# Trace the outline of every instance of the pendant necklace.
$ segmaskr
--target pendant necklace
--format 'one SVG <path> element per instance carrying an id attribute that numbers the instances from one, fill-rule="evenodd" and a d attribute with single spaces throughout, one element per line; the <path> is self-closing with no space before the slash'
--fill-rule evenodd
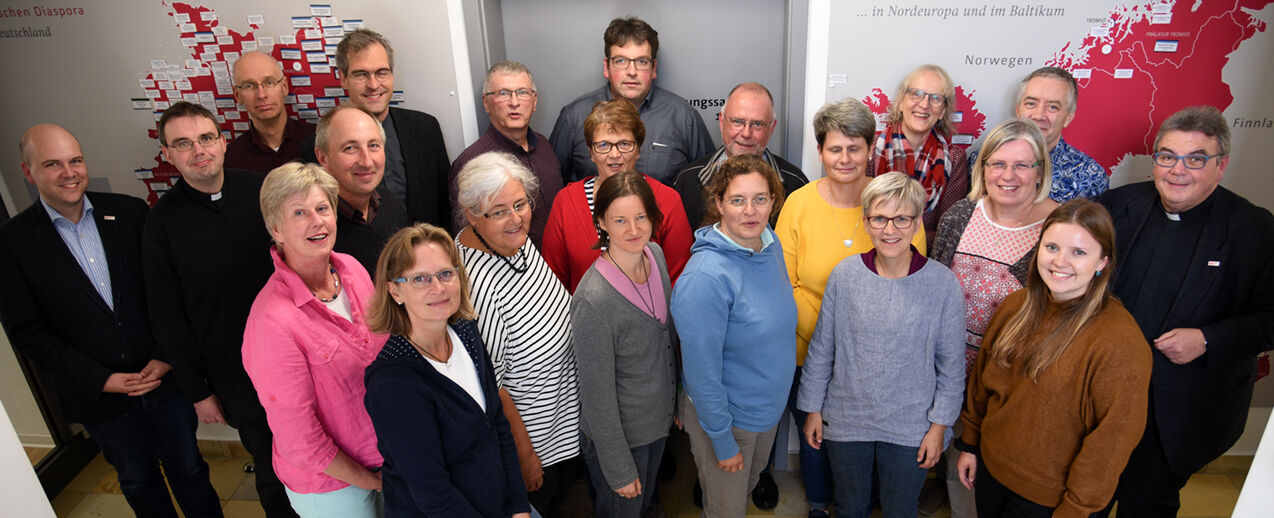
<path id="1" fill-rule="evenodd" d="M 313 295 L 321 302 L 328 303 L 335 301 L 338 297 L 340 293 L 340 282 L 335 269 L 329 262 L 329 271 L 333 281 L 333 286 L 335 293 L 329 298 L 325 298 L 319 295 L 317 291 L 311 290 Z"/>
<path id="2" fill-rule="evenodd" d="M 855 225 L 848 238 L 842 240 L 843 245 L 848 248 L 852 248 L 854 242 L 853 237 L 861 225 L 862 219 L 858 218 Z M 828 206 L 832 213 L 832 219 L 838 231 L 838 236 L 844 235 L 843 230 L 841 227 L 834 207 L 829 202 Z"/>
<path id="3" fill-rule="evenodd" d="M 452 347 L 449 333 L 444 335 L 445 343 L 445 349 L 447 352 L 447 359 L 445 360 L 439 358 L 422 347 L 409 337 L 404 337 L 414 348 L 428 359 L 438 363 L 443 364 L 444 368 L 449 369 L 451 365 L 450 362 L 450 358 L 452 355 Z"/>
<path id="4" fill-rule="evenodd" d="M 650 287 L 650 271 L 647 266 L 646 256 L 643 252 L 638 267 L 646 270 L 646 295 L 644 298 L 636 283 L 620 265 L 613 259 L 613 255 L 608 251 L 607 254 L 608 258 L 613 265 L 623 273 L 647 311 L 650 316 L 655 317 L 653 293 Z"/>
<path id="5" fill-rule="evenodd" d="M 470 229 L 487 251 L 499 258 L 511 269 L 516 273 L 521 274 L 529 270 L 529 265 L 524 256 L 524 250 L 520 247 L 517 254 L 523 264 L 522 268 L 516 267 L 509 258 L 497 253 L 481 235 L 472 226 Z"/>

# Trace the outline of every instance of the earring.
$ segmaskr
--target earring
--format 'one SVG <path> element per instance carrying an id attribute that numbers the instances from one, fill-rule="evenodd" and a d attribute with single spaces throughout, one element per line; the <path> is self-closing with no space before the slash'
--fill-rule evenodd
<path id="1" fill-rule="evenodd" d="M 1095 274 L 1093 275 L 1096 277 L 1100 277 L 1102 273 L 1102 270 L 1096 270 Z"/>

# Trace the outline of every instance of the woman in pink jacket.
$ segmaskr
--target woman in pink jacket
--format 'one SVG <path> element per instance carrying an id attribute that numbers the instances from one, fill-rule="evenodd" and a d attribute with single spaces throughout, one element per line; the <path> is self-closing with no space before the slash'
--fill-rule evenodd
<path id="1" fill-rule="evenodd" d="M 369 332 L 364 311 L 374 289 L 367 272 L 352 256 L 332 252 L 336 229 L 337 181 L 321 168 L 311 164 L 289 163 L 267 174 L 260 196 L 262 214 L 275 245 L 271 252 L 276 270 L 255 300 L 247 323 L 242 350 L 244 365 L 258 393 L 274 437 L 272 461 L 294 508 L 302 518 L 333 516 L 371 518 L 380 516 L 382 507 L 380 467 L 383 463 L 372 424 L 364 405 L 364 371 L 384 345 L 387 336 Z"/>

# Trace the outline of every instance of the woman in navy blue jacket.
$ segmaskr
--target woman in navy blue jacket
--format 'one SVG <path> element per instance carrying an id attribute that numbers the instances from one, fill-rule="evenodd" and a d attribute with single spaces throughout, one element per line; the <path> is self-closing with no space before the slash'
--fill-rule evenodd
<path id="1" fill-rule="evenodd" d="M 397 231 L 382 251 L 376 273 L 376 292 L 369 313 L 369 326 L 393 335 L 366 372 L 366 403 L 384 459 L 383 480 L 386 517 L 448 517 L 525 518 L 532 517 L 509 424 L 503 414 L 491 364 L 479 334 L 469 296 L 469 283 L 454 242 L 445 230 L 425 223 Z"/>

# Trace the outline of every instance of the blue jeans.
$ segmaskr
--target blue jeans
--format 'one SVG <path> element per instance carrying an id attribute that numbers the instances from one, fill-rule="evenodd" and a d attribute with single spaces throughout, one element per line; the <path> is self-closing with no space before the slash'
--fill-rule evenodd
<path id="1" fill-rule="evenodd" d="M 582 454 L 588 469 L 591 482 L 596 491 L 594 498 L 594 517 L 639 518 L 646 507 L 659 504 L 655 501 L 655 488 L 658 483 L 657 476 L 667 438 L 661 438 L 649 444 L 629 449 L 637 470 L 643 493 L 635 498 L 625 498 L 612 490 L 602 471 L 595 444 L 581 433 Z"/>
<path id="2" fill-rule="evenodd" d="M 793 383 L 790 392 L 788 404 L 789 409 L 796 423 L 796 428 L 800 437 L 799 444 L 799 452 L 800 470 L 807 501 L 813 509 L 825 509 L 832 501 L 832 473 L 824 450 L 812 448 L 805 439 L 805 422 L 808 414 L 798 409 L 796 403 L 802 373 L 802 369 L 799 365 L 795 371 Z"/>
<path id="3" fill-rule="evenodd" d="M 917 461 L 918 447 L 911 447 L 882 442 L 837 442 L 824 440 L 822 446 L 826 451 L 833 475 L 837 508 L 837 516 L 849 518 L 868 518 L 872 509 L 872 496 L 873 474 L 878 475 L 878 486 L 883 518 L 916 517 L 919 494 L 928 470 L 920 468 Z"/>
<path id="4" fill-rule="evenodd" d="M 184 515 L 191 518 L 222 517 L 221 503 L 209 479 L 209 469 L 198 450 L 195 435 L 198 424 L 193 405 L 177 393 L 160 394 L 154 392 L 132 398 L 132 407 L 127 413 L 105 421 L 83 425 L 99 446 L 106 461 L 117 470 L 121 491 L 138 518 L 177 517 L 168 492 L 169 486 Z M 163 475 L 159 468 L 162 461 Z"/>

